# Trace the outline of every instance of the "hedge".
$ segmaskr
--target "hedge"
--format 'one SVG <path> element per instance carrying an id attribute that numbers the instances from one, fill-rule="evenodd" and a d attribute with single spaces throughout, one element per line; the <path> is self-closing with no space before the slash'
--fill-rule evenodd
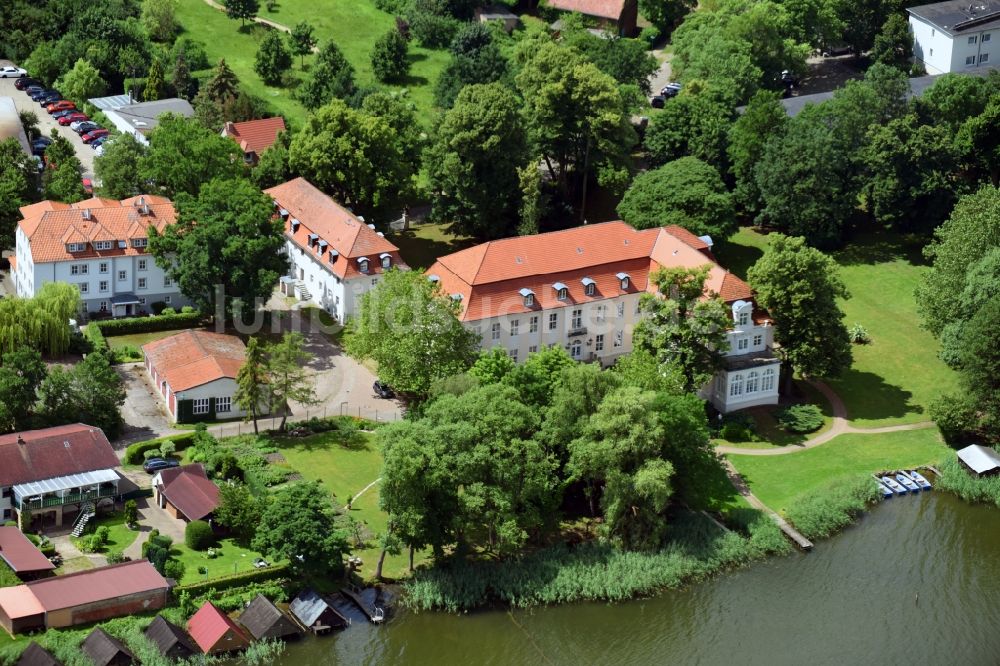
<path id="1" fill-rule="evenodd" d="M 104 336 L 111 336 L 153 332 L 185 328 L 199 325 L 203 320 L 202 314 L 196 311 L 187 313 L 163 314 L 154 316 L 104 320 L 94 321 L 88 324 L 88 329 L 92 326 L 99 328 Z"/>
<path id="2" fill-rule="evenodd" d="M 144 452 L 159 448 L 162 443 L 166 441 L 172 441 L 175 445 L 177 452 L 181 451 L 191 445 L 196 432 L 192 431 L 136 443 L 127 447 L 122 461 L 127 464 L 140 464 L 144 462 Z"/>
<path id="3" fill-rule="evenodd" d="M 92 322 L 83 329 L 85 335 L 90 341 L 95 351 L 108 348 L 107 342 L 100 328 Z"/>
<path id="4" fill-rule="evenodd" d="M 177 586 L 172 590 L 175 597 L 184 591 L 194 596 L 214 588 L 217 592 L 229 589 L 253 582 L 273 580 L 284 577 L 288 572 L 288 564 L 281 564 L 228 575 L 184 585 Z"/>

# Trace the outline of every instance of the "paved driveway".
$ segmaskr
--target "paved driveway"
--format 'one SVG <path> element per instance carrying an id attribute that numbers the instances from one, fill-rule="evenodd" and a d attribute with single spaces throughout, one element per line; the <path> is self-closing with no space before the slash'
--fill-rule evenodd
<path id="1" fill-rule="evenodd" d="M 140 533 L 134 542 L 122 552 L 133 559 L 139 559 L 142 555 L 142 544 L 146 542 L 152 529 L 157 529 L 160 533 L 173 539 L 174 543 L 184 543 L 185 523 L 181 520 L 174 518 L 163 509 L 156 505 L 151 498 L 140 498 L 136 499 L 139 516 Z"/>
<path id="2" fill-rule="evenodd" d="M 114 444 L 116 449 L 122 449 L 130 443 L 159 437 L 177 432 L 172 427 L 159 394 L 155 391 L 142 363 L 131 363 L 115 367 L 124 382 L 126 390 L 126 399 L 121 411 L 125 424 L 122 435 Z"/>
<path id="3" fill-rule="evenodd" d="M 45 109 L 28 97 L 26 93 L 17 90 L 14 85 L 15 78 L 0 79 L 0 96 L 11 96 L 18 111 L 29 110 L 35 113 L 39 121 L 39 128 L 42 134 L 49 136 L 52 128 L 56 128 L 59 133 L 70 141 L 83 167 L 83 177 L 94 179 L 94 167 L 95 151 L 82 141 L 79 136 L 68 127 L 62 127 L 49 115 Z M 79 105 L 85 100 L 73 100 Z"/>

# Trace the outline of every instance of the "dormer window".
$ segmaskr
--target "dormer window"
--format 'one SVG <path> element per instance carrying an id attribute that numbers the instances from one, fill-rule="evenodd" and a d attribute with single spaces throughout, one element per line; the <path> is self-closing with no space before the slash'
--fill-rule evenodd
<path id="1" fill-rule="evenodd" d="M 584 286 L 584 291 L 586 296 L 594 296 L 596 293 L 596 282 L 592 279 L 588 277 L 584 277 L 581 281 Z"/>
<path id="2" fill-rule="evenodd" d="M 535 298 L 534 292 L 526 288 L 522 288 L 519 292 L 523 299 L 524 306 L 529 308 L 534 306 Z"/>
<path id="3" fill-rule="evenodd" d="M 318 253 L 319 253 L 321 257 L 324 253 L 328 245 L 328 241 L 320 240 L 317 244 Z"/>
<path id="4" fill-rule="evenodd" d="M 380 254 L 381 267 L 384 269 L 390 268 L 391 262 L 391 255 L 387 253 Z"/>
<path id="5" fill-rule="evenodd" d="M 308 237 L 308 244 L 311 249 L 314 246 L 318 240 L 318 235 L 314 233 L 309 233 L 307 239 Z"/>
<path id="6" fill-rule="evenodd" d="M 463 298 L 462 294 L 460 293 L 455 293 L 450 295 L 453 301 L 457 302 L 461 302 Z"/>
<path id="7" fill-rule="evenodd" d="M 439 276 L 435 274 L 430 274 L 427 279 L 431 282 L 433 283 L 437 283 L 441 280 Z"/>
<path id="8" fill-rule="evenodd" d="M 749 326 L 753 307 L 753 302 L 739 300 L 732 304 L 732 308 L 734 321 L 740 327 Z"/>
<path id="9" fill-rule="evenodd" d="M 68 243 L 67 246 L 67 250 L 72 253 L 85 251 L 86 245 L 85 243 Z"/>
<path id="10" fill-rule="evenodd" d="M 100 251 L 104 251 L 111 250 L 113 246 L 113 241 L 96 241 L 94 244 L 95 250 Z"/>
<path id="11" fill-rule="evenodd" d="M 289 215 L 289 211 L 286 209 L 282 208 L 279 210 L 279 214 L 282 220 L 285 220 Z M 277 202 L 275 202 L 275 205 L 277 205 Z"/>
<path id="12" fill-rule="evenodd" d="M 293 233 L 297 231 L 299 227 L 300 223 L 300 221 L 296 218 L 292 218 L 290 223 L 291 225 L 291 229 Z"/>
<path id="13" fill-rule="evenodd" d="M 558 300 L 562 301 L 567 300 L 568 296 L 568 288 L 564 283 L 558 282 L 553 284 L 553 288 L 556 292 Z"/>
<path id="14" fill-rule="evenodd" d="M 358 260 L 359 270 L 362 273 L 369 273 L 369 260 L 366 258 L 362 258 Z"/>
<path id="15" fill-rule="evenodd" d="M 616 274 L 616 277 L 619 281 L 621 290 L 625 291 L 629 289 L 630 281 L 630 277 L 627 273 L 621 272 Z"/>
<path id="16" fill-rule="evenodd" d="M 143 248 L 147 246 L 148 242 L 148 238 L 132 238 L 131 243 L 133 248 Z"/>

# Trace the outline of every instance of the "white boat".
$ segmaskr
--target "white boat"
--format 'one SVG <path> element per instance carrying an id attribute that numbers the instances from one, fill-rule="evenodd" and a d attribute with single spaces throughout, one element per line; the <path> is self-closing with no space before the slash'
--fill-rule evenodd
<path id="1" fill-rule="evenodd" d="M 923 490 L 929 490 L 933 487 L 928 480 L 922 475 L 918 472 L 914 470 L 909 472 L 909 475 L 914 482 Z"/>
<path id="2" fill-rule="evenodd" d="M 876 479 L 877 488 L 882 494 L 884 498 L 888 498 L 893 496 L 893 491 L 878 479 Z"/>
<path id="3" fill-rule="evenodd" d="M 887 476 L 885 477 L 881 477 L 881 481 L 892 490 L 897 494 L 906 494 L 907 491 L 905 487 L 892 478 Z"/>
<path id="4" fill-rule="evenodd" d="M 906 473 L 900 473 L 895 476 L 896 480 L 911 492 L 916 493 L 920 493 L 920 488 Z"/>

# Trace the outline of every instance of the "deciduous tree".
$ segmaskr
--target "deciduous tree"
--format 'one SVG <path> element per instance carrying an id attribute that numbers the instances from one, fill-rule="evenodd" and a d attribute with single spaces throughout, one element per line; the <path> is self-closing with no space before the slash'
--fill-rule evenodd
<path id="1" fill-rule="evenodd" d="M 233 398 L 242 411 L 246 412 L 246 419 L 252 420 L 255 434 L 259 434 L 258 428 L 257 417 L 262 407 L 268 406 L 271 402 L 271 392 L 267 372 L 266 350 L 257 337 L 251 337 L 247 342 L 244 362 L 238 371 L 236 379 L 237 388 Z"/>
<path id="2" fill-rule="evenodd" d="M 284 333 L 281 341 L 268 346 L 266 363 L 267 385 L 274 405 L 283 409 L 279 431 L 284 429 L 291 401 L 307 406 L 317 404 L 314 375 L 307 366 L 314 356 L 305 349 L 305 340 L 301 333 Z"/>
<path id="3" fill-rule="evenodd" d="M 304 69 L 304 57 L 311 54 L 313 49 L 317 45 L 317 40 L 314 35 L 314 27 L 307 22 L 303 21 L 296 24 L 289 35 L 290 46 L 292 54 L 300 56 L 300 68 Z"/>
<path id="4" fill-rule="evenodd" d="M 376 79 L 382 82 L 402 81 L 408 75 L 410 67 L 407 45 L 407 41 L 397 29 L 392 28 L 375 41 L 371 54 L 371 63 L 373 73 Z"/>
<path id="5" fill-rule="evenodd" d="M 143 0 L 141 18 L 142 25 L 153 41 L 168 43 L 172 42 L 180 27 L 176 17 L 176 0 Z"/>
<path id="6" fill-rule="evenodd" d="M 148 187 L 140 171 L 139 166 L 149 150 L 131 134 L 123 134 L 104 147 L 103 154 L 95 159 L 95 172 L 101 183 L 99 189 L 101 196 L 116 199 L 124 199 L 144 192 Z"/>
<path id="7" fill-rule="evenodd" d="M 259 0 L 223 0 L 227 16 L 232 19 L 237 19 L 241 20 L 241 27 L 245 27 L 247 20 L 253 20 L 259 11 L 260 5 Z"/>
<path id="8" fill-rule="evenodd" d="M 889 16 L 874 39 L 874 43 L 871 53 L 872 58 L 877 62 L 896 68 L 908 73 L 912 64 L 913 52 L 913 36 L 910 31 L 908 21 L 902 13 L 895 13 Z"/>
<path id="9" fill-rule="evenodd" d="M 750 216 L 758 215 L 763 206 L 762 197 L 754 176 L 755 170 L 763 155 L 766 142 L 773 136 L 778 136 L 782 134 L 788 119 L 787 113 L 779 100 L 778 93 L 769 91 L 760 91 L 751 98 L 743 114 L 738 117 L 729 130 L 727 140 L 727 153 L 731 174 L 736 183 L 733 195 L 735 202 Z"/>
<path id="10" fill-rule="evenodd" d="M 12 138 L 0 141 L 0 243 L 5 247 L 14 247 L 16 226 L 21 217 L 19 208 L 30 203 L 35 195 L 33 186 L 35 179 L 34 161 L 26 155 L 17 139 Z"/>
<path id="11" fill-rule="evenodd" d="M 28 348 L 23 348 L 15 351 L 8 351 L 3 355 L 0 367 L 0 432 L 13 432 L 31 428 L 37 400 L 36 390 L 47 375 L 47 369 L 38 351 Z"/>
<path id="12" fill-rule="evenodd" d="M 451 223 L 456 231 L 486 239 L 500 238 L 510 235 L 517 227 L 521 196 L 518 170 L 528 162 L 527 138 L 520 114 L 519 103 L 506 87 L 498 83 L 466 86 L 459 95 L 453 108 L 446 112 L 436 130 L 436 139 L 427 151 L 425 160 L 433 193 L 434 218 Z"/>
<path id="13" fill-rule="evenodd" d="M 334 99 L 344 99 L 353 93 L 355 88 L 353 68 L 348 62 L 339 48 L 332 40 L 322 46 L 316 60 L 311 69 L 310 77 L 300 85 L 296 92 L 296 97 L 307 109 L 316 109 L 325 105 Z"/>
<path id="14" fill-rule="evenodd" d="M 83 200 L 86 195 L 83 188 L 81 179 L 82 167 L 81 163 L 68 139 L 59 134 L 53 129 L 53 142 L 46 150 L 46 168 L 43 175 L 42 183 L 45 198 L 66 203 L 72 203 Z"/>
<path id="15" fill-rule="evenodd" d="M 215 522 L 228 528 L 240 544 L 247 546 L 252 542 L 264 514 L 265 503 L 256 497 L 244 483 L 225 483 L 220 485 L 219 498 L 219 504 L 213 513 Z"/>
<path id="16" fill-rule="evenodd" d="M 454 375 L 466 370 L 475 358 L 478 341 L 473 333 L 465 329 L 457 317 L 461 304 L 442 293 L 436 284 L 428 280 L 418 271 L 390 270 L 384 274 L 376 288 L 365 293 L 361 299 L 360 316 L 353 322 L 347 342 L 347 349 L 354 357 L 374 359 L 379 365 L 379 378 L 401 393 L 421 397 L 426 396 L 433 380 Z"/>
<path id="17" fill-rule="evenodd" d="M 172 114 L 163 114 L 150 136 L 150 149 L 140 161 L 139 171 L 144 182 L 151 181 L 169 197 L 174 197 L 181 193 L 192 195 L 197 194 L 202 184 L 217 178 L 224 179 L 242 178 L 245 174 L 242 152 L 237 144 L 230 139 L 223 137 L 191 120 Z"/>
<path id="18" fill-rule="evenodd" d="M 125 389 L 121 378 L 112 366 L 107 352 L 98 351 L 88 354 L 84 360 L 68 369 L 61 366 L 54 366 L 38 388 L 39 402 L 39 419 L 46 425 L 59 425 L 69 423 L 84 422 L 101 428 L 110 439 L 115 439 L 121 431 L 123 421 L 119 409 L 125 402 Z"/>
<path id="19" fill-rule="evenodd" d="M 280 84 L 285 73 L 292 66 L 292 57 L 280 33 L 276 30 L 270 30 L 261 42 L 255 58 L 254 70 L 266 84 L 275 86 Z"/>
<path id="20" fill-rule="evenodd" d="M 786 378 L 790 378 L 793 370 L 807 377 L 837 377 L 850 368 L 852 360 L 851 342 L 836 299 L 849 298 L 850 294 L 839 276 L 837 264 L 822 252 L 807 246 L 802 238 L 772 234 L 764 254 L 749 270 L 748 278 L 756 293 L 758 304 L 768 312 L 775 322 L 774 337 L 780 347 L 778 352 L 785 365 L 782 371 Z"/>
<path id="21" fill-rule="evenodd" d="M 348 550 L 345 533 L 337 524 L 327 489 L 315 482 L 297 482 L 274 492 L 264 514 L 265 519 L 259 522 L 252 544 L 253 549 L 275 559 L 287 560 L 294 571 L 302 574 L 325 576 L 340 571 L 343 566 L 343 556 Z"/>
<path id="22" fill-rule="evenodd" d="M 479 23 L 470 23 L 461 29 L 450 45 L 451 59 L 439 77 L 435 87 L 435 102 L 443 108 L 451 107 L 462 88 L 472 84 L 486 84 L 501 80 L 508 73 L 508 62 L 493 38 L 493 34 L 486 25 Z"/>
<path id="23" fill-rule="evenodd" d="M 97 97 L 103 94 L 106 88 L 106 83 L 103 79 L 100 72 L 87 59 L 81 58 L 76 61 L 72 69 L 67 72 L 57 81 L 56 85 L 67 99 L 82 101 L 93 97 Z"/>
<path id="24" fill-rule="evenodd" d="M 699 236 L 708 234 L 718 241 L 724 241 L 738 229 L 732 199 L 717 170 L 712 166 L 693 157 L 684 157 L 637 176 L 616 209 L 624 221 L 639 229 L 644 229 L 670 225 L 679 225 Z"/>
<path id="25" fill-rule="evenodd" d="M 721 170 L 726 168 L 726 136 L 731 124 L 731 111 L 709 93 L 693 94 L 683 93 L 668 103 L 664 109 L 651 120 L 644 139 L 644 145 L 653 164 L 660 165 L 687 156 L 692 156 L 710 164 Z"/>

